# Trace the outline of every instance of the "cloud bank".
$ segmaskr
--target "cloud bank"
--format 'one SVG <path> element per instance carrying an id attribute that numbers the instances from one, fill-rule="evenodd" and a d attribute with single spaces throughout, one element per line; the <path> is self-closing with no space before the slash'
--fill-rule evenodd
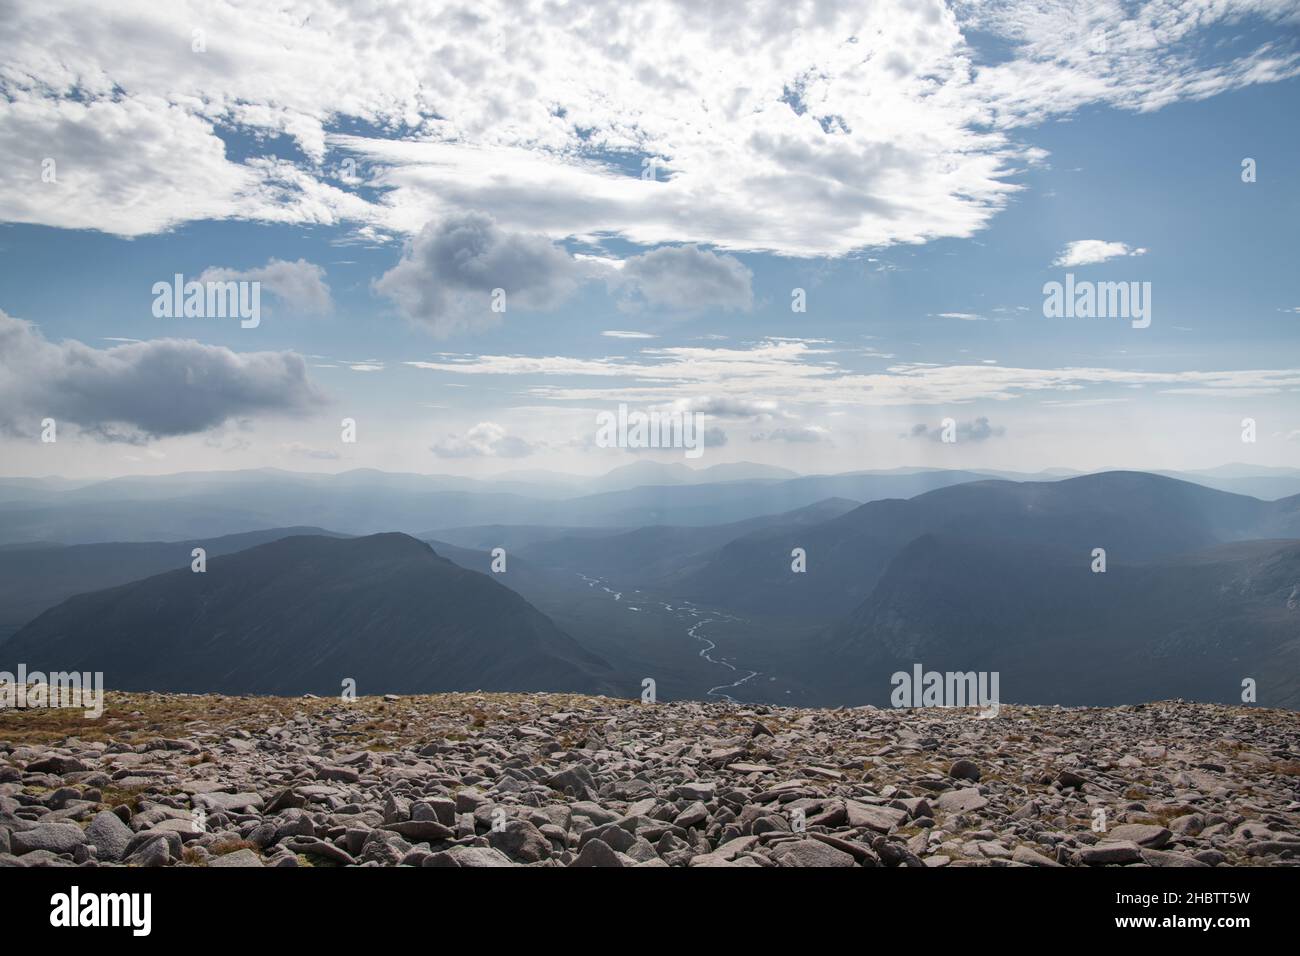
<path id="1" fill-rule="evenodd" d="M 134 442 L 203 432 L 238 417 L 254 414 L 304 414 L 324 404 L 324 396 L 308 381 L 305 360 L 293 352 L 236 353 L 226 348 L 177 339 L 161 339 L 96 349 L 73 340 L 52 344 L 34 324 L 0 313 L 0 430 L 25 437 L 39 433 L 41 420 L 52 417 L 61 426 L 70 424 L 102 440 Z"/>

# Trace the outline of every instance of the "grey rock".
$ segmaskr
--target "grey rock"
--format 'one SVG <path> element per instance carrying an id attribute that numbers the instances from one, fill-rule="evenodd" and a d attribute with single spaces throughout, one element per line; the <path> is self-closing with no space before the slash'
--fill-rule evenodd
<path id="1" fill-rule="evenodd" d="M 621 867 L 625 864 L 618 855 L 607 843 L 599 839 L 591 839 L 584 845 L 576 858 L 569 865 L 575 867 Z"/>
<path id="2" fill-rule="evenodd" d="M 46 773 L 61 776 L 71 773 L 86 771 L 88 768 L 85 763 L 74 757 L 56 754 L 50 754 L 45 757 L 27 764 L 26 773 Z"/>
<path id="3" fill-rule="evenodd" d="M 448 827 L 434 820 L 417 821 L 413 820 L 399 823 L 385 825 L 383 829 L 397 833 L 404 837 L 420 842 L 449 840 L 455 838 L 455 832 Z"/>
<path id="4" fill-rule="evenodd" d="M 53 822 L 55 823 L 42 823 L 32 829 L 14 832 L 10 837 L 13 853 L 20 856 L 38 850 L 42 850 L 55 854 L 71 853 L 75 848 L 86 841 L 86 835 L 80 827 L 69 823 Z"/>
<path id="5" fill-rule="evenodd" d="M 292 837 L 282 843 L 285 848 L 296 854 L 320 857 L 327 860 L 347 865 L 355 865 L 357 860 L 345 851 L 333 844 L 319 839 L 307 837 Z"/>
<path id="6" fill-rule="evenodd" d="M 231 853 L 217 856 L 208 863 L 208 867 L 217 867 L 221 868 L 232 867 L 251 867 L 260 868 L 264 866 L 262 859 L 252 849 L 244 848 Z"/>
<path id="7" fill-rule="evenodd" d="M 501 852 L 491 847 L 456 847 L 451 850 L 431 854 L 422 864 L 427 867 L 444 867 L 448 866 L 464 868 L 507 867 L 516 865 Z"/>
<path id="8" fill-rule="evenodd" d="M 803 839 L 778 844 L 771 852 L 772 857 L 780 866 L 795 867 L 830 867 L 839 868 L 856 866 L 856 861 L 852 855 L 814 839 Z"/>
<path id="9" fill-rule="evenodd" d="M 1170 830 L 1160 826 L 1144 824 L 1123 824 L 1112 828 L 1107 834 L 1107 839 L 1117 841 L 1131 841 L 1143 847 L 1158 849 L 1168 843 L 1172 835 Z"/>
<path id="10" fill-rule="evenodd" d="M 943 792 L 935 802 L 936 808 L 947 813 L 958 813 L 973 812 L 981 810 L 988 806 L 988 800 L 973 788 Z"/>
<path id="11" fill-rule="evenodd" d="M 678 798 L 687 800 L 708 802 L 714 799 L 717 787 L 714 782 L 700 782 L 696 781 L 682 784 L 676 787 L 674 792 Z"/>
<path id="12" fill-rule="evenodd" d="M 134 835 L 130 828 L 125 825 L 117 815 L 109 811 L 102 811 L 96 815 L 85 831 L 85 839 L 96 848 L 100 860 L 119 861 L 126 855 L 127 847 Z"/>
<path id="13" fill-rule="evenodd" d="M 1025 846 L 1017 846 L 1011 856 L 1012 862 L 1033 866 L 1052 868 L 1058 868 L 1062 865 L 1054 859 L 1045 856 Z"/>
<path id="14" fill-rule="evenodd" d="M 145 867 L 152 867 L 165 866 L 171 862 L 171 855 L 168 841 L 163 837 L 159 836 L 148 839 L 142 846 L 127 857 L 126 862 L 130 865 Z"/>
<path id="15" fill-rule="evenodd" d="M 502 852 L 511 859 L 526 863 L 538 862 L 551 856 L 551 843 L 536 826 L 525 820 L 507 820 L 503 828 L 489 832 L 488 840 L 491 847 Z"/>
<path id="16" fill-rule="evenodd" d="M 1142 849 L 1137 844 L 1130 841 L 1103 841 L 1093 846 L 1084 848 L 1079 851 L 1080 860 L 1087 865 L 1110 865 L 1134 863 L 1142 861 Z"/>
<path id="17" fill-rule="evenodd" d="M 257 810 L 263 808 L 263 799 L 256 793 L 247 792 L 234 794 L 226 793 L 204 793 L 196 794 L 191 798 L 194 805 L 209 811 L 228 811 L 233 812 Z"/>

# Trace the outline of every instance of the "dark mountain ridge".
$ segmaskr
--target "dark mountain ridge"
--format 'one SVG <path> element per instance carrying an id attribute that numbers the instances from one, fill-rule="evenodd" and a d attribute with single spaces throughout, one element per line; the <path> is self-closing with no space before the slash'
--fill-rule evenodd
<path id="1" fill-rule="evenodd" d="M 522 597 L 483 574 L 463 569 L 408 535 L 389 533 L 350 539 L 296 535 L 208 561 L 206 574 L 180 569 L 102 591 L 76 596 L 40 615 L 0 647 L 6 660 L 52 662 L 65 669 L 104 671 L 107 686 L 125 690 L 148 689 L 171 691 L 338 695 L 345 678 L 355 679 L 359 693 L 425 693 L 457 689 L 609 691 L 613 686 L 606 662 L 578 645 Z"/>

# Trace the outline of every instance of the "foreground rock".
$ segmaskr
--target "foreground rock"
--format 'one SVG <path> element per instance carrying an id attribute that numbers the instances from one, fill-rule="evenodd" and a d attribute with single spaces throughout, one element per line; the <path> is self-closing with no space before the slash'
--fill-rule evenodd
<path id="1" fill-rule="evenodd" d="M 1108 709 L 1002 708 L 999 718 L 981 721 L 973 711 L 852 709 L 822 710 L 689 702 L 653 705 L 572 695 L 460 694 L 342 701 L 116 693 L 100 721 L 73 722 L 35 711 L 0 712 L 0 866 L 565 866 L 618 867 L 1163 866 L 1300 865 L 1300 716 L 1293 712 L 1170 702 Z"/>

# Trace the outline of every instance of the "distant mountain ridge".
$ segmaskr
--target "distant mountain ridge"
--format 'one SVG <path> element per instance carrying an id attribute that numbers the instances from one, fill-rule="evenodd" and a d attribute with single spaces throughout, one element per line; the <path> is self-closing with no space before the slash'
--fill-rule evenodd
<path id="1" fill-rule="evenodd" d="M 191 565 L 193 548 L 203 548 L 208 558 L 229 554 L 285 537 L 300 535 L 335 535 L 325 529 L 301 526 L 269 529 L 224 536 L 168 542 L 120 542 L 67 546 L 47 543 L 20 548 L 0 549 L 0 643 L 41 612 L 78 593 L 99 590 Z"/>
<path id="2" fill-rule="evenodd" d="M 536 472 L 508 473 L 483 480 L 447 475 L 402 474 L 361 468 L 335 474 L 299 473 L 273 469 L 125 477 L 96 482 L 43 482 L 0 478 L 0 546 L 43 541 L 71 544 L 212 537 L 279 526 L 312 525 L 358 536 L 397 528 L 414 533 L 487 525 L 634 529 L 650 525 L 709 526 L 789 512 L 834 497 L 864 502 L 911 497 L 944 487 L 999 477 L 1022 481 L 1057 480 L 1062 474 L 1019 475 L 985 470 L 911 468 L 795 476 L 762 464 L 728 463 L 693 469 L 683 464 L 641 461 L 593 478 Z M 1248 474 L 1248 466 L 1230 466 L 1225 471 L 1173 476 L 1205 485 L 1272 498 L 1300 493 L 1300 470 L 1274 469 Z"/>
<path id="3" fill-rule="evenodd" d="M 843 515 L 797 533 L 755 533 L 729 543 L 685 585 L 684 595 L 756 613 L 821 615 L 829 619 L 845 614 L 866 598 L 891 560 L 908 543 L 926 534 L 945 534 L 1000 543 L 1005 548 L 1029 547 L 1063 552 L 1086 565 L 1092 548 L 1105 547 L 1114 560 L 1129 563 L 1251 538 L 1300 538 L 1300 496 L 1269 502 L 1209 489 L 1187 482 L 1136 472 L 1114 472 L 1046 482 L 989 481 L 964 483 L 913 497 L 869 502 Z M 805 549 L 809 573 L 791 574 L 792 549 Z"/>

